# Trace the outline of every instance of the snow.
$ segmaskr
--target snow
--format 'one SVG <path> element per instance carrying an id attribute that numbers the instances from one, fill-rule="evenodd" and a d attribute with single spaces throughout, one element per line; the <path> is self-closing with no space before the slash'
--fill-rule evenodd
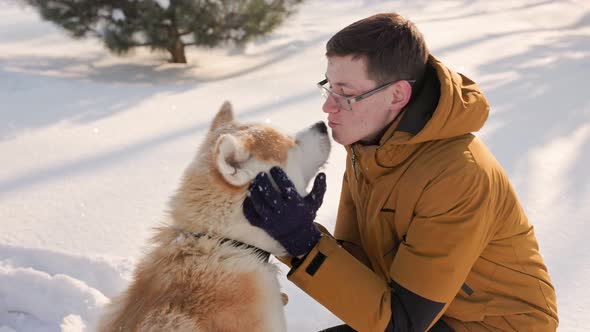
<path id="1" fill-rule="evenodd" d="M 241 29 L 233 29 L 229 31 L 229 34 L 230 38 L 237 40 L 241 40 L 246 33 L 244 29 L 240 28 Z"/>
<path id="2" fill-rule="evenodd" d="M 112 19 L 115 21 L 123 21 L 127 18 L 126 17 L 122 9 L 116 8 L 112 10 Z"/>
<path id="3" fill-rule="evenodd" d="M 328 0 L 307 0 L 287 23 L 271 35 L 247 45 L 241 53 L 225 49 L 188 49 L 189 65 L 167 64 L 167 54 L 139 50 L 122 59 L 110 54 L 95 40 L 74 40 L 14 0 L 0 0 L 0 154 L 3 160 L 0 175 L 0 331 L 92 331 L 102 305 L 127 286 L 135 263 L 142 253 L 154 226 L 166 219 L 166 205 L 216 111 L 226 99 L 233 103 L 239 120 L 269 123 L 291 133 L 325 118 L 320 108 L 322 100 L 315 84 L 325 73 L 324 44 L 334 32 L 359 18 L 394 9 L 414 20 L 425 36 L 434 56 L 480 83 L 493 108 L 485 128 L 479 134 L 506 169 L 532 223 L 558 295 L 561 331 L 587 331 L 585 319 L 590 312 L 590 229 L 590 103 L 587 80 L 590 73 L 590 2 L 525 0 L 494 2 L 493 8 L 484 0 L 408 1 L 341 0 L 336 7 Z M 341 322 L 282 277 L 281 282 L 291 301 L 285 308 L 290 331 L 315 331 Z M 335 145 L 326 169 L 328 189 L 317 220 L 333 230 L 345 157 L 344 149 Z"/>
<path id="4" fill-rule="evenodd" d="M 170 5 L 170 0 L 156 0 L 155 2 L 163 9 L 168 9 Z"/>
<path id="5" fill-rule="evenodd" d="M 93 322 L 102 307 L 109 301 L 102 293 L 79 280 L 64 274 L 49 275 L 48 273 L 29 268 L 13 268 L 9 266 L 0 266 L 0 292 L 3 296 L 0 302 L 0 322 L 9 322 L 10 327 L 23 331 L 47 331 L 46 322 L 60 322 L 63 331 L 66 325 L 69 330 L 75 326 L 81 327 L 85 325 L 80 317 L 85 317 Z M 39 301 L 40 296 L 44 301 Z"/>

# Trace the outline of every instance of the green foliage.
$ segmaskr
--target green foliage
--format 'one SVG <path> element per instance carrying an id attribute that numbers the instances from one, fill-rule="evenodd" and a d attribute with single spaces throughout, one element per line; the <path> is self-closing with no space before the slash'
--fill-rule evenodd
<path id="1" fill-rule="evenodd" d="M 303 0 L 141 0 L 24 0 L 29 4 L 37 8 L 43 18 L 56 24 L 68 31 L 74 38 L 96 37 L 103 40 L 107 48 L 118 54 L 126 53 L 133 48 L 145 46 L 155 50 L 166 50 L 171 52 L 173 62 L 184 62 L 184 46 L 193 45 L 207 46 L 211 47 L 230 42 L 242 44 L 255 38 L 269 33 L 283 22 Z"/>

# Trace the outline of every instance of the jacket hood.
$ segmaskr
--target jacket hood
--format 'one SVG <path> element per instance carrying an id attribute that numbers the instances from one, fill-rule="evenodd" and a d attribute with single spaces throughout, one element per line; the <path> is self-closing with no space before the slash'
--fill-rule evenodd
<path id="1" fill-rule="evenodd" d="M 360 159 L 365 159 L 365 165 L 370 165 L 369 168 L 394 167 L 411 155 L 421 143 L 460 136 L 477 131 L 482 128 L 489 114 L 489 105 L 484 95 L 475 82 L 464 76 L 449 69 L 434 57 L 430 55 L 424 78 L 421 82 L 416 83 L 411 101 L 386 131 L 376 146 L 362 146 L 356 144 Z M 346 146 L 350 153 L 351 146 Z"/>
<path id="2" fill-rule="evenodd" d="M 450 70 L 434 57 L 430 55 L 424 81 L 419 83 L 411 102 L 406 106 L 397 125 L 393 124 L 381 139 L 380 145 L 392 144 L 411 144 L 454 137 L 477 131 L 482 128 L 489 114 L 489 105 L 484 95 L 475 82 L 463 75 Z"/>

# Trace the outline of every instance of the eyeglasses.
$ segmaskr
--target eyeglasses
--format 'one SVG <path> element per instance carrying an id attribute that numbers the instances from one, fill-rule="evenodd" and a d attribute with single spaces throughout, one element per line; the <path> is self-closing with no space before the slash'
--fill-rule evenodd
<path id="1" fill-rule="evenodd" d="M 382 85 L 358 96 L 350 97 L 337 93 L 333 91 L 329 88 L 325 86 L 328 82 L 328 79 L 325 79 L 317 83 L 317 85 L 320 90 L 323 97 L 327 99 L 332 96 L 339 108 L 347 110 L 352 112 L 352 104 L 367 98 L 388 87 L 402 80 L 393 81 Z M 404 80 L 411 84 L 415 83 L 415 80 Z"/>

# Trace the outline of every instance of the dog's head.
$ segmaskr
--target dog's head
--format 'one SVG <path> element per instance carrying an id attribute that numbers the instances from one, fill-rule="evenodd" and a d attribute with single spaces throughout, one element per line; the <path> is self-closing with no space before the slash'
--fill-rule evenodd
<path id="1" fill-rule="evenodd" d="M 286 254 L 284 249 L 261 229 L 251 226 L 242 214 L 242 205 L 251 182 L 259 172 L 268 172 L 274 165 L 283 168 L 301 195 L 305 195 L 307 185 L 317 172 L 326 163 L 330 150 L 330 141 L 325 124 L 320 122 L 297 133 L 294 137 L 286 135 L 268 126 L 259 124 L 240 124 L 235 121 L 231 105 L 226 101 L 215 117 L 204 141 L 195 159 L 186 171 L 180 188 L 171 201 L 172 215 L 175 222 L 185 229 L 195 232 L 207 232 L 214 235 L 233 239 L 257 246 L 276 255 Z"/>

